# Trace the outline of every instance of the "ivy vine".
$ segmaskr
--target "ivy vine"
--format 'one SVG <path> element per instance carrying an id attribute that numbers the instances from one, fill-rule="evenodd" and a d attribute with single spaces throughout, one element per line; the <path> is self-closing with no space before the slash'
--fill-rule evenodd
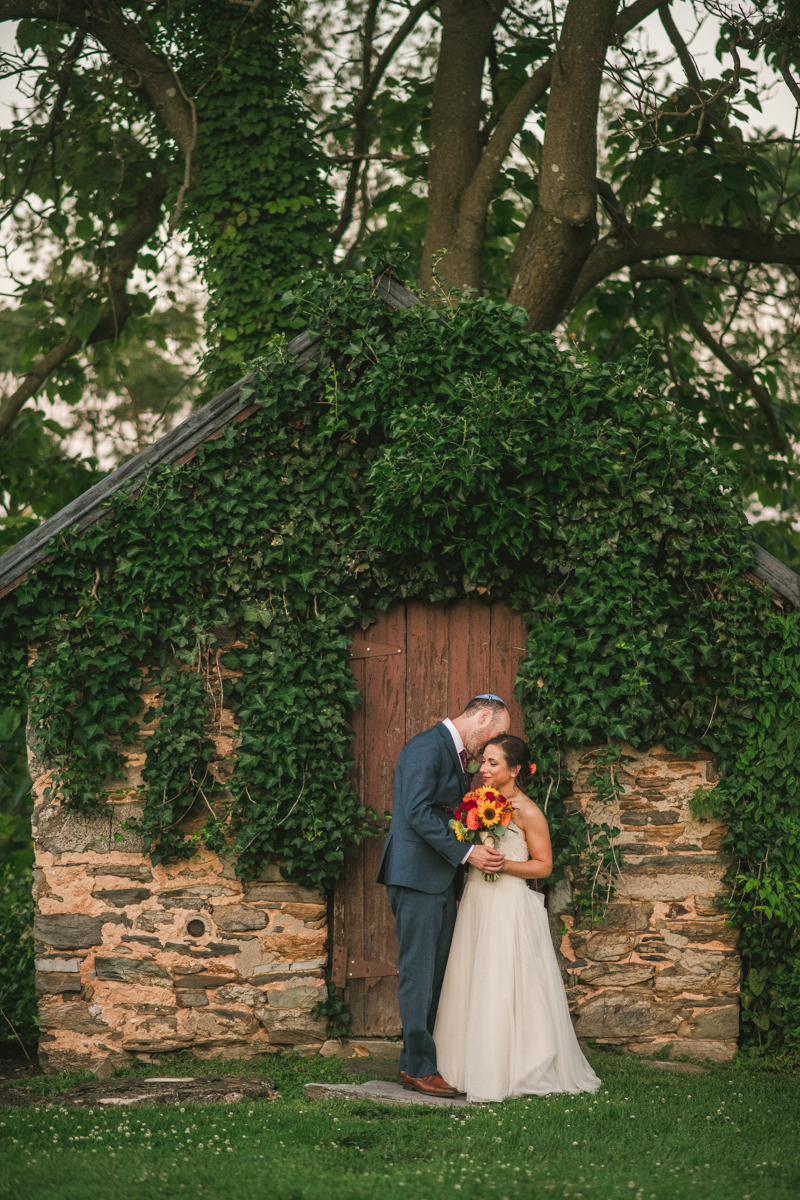
<path id="1" fill-rule="evenodd" d="M 330 186 L 325 177 L 329 166 L 302 94 L 306 84 L 299 32 L 285 3 L 238 7 L 225 0 L 206 0 L 200 5 L 181 2 L 173 5 L 163 27 L 168 50 L 188 94 L 194 95 L 198 122 L 197 168 L 184 202 L 182 223 L 210 294 L 205 316 L 209 350 L 204 361 L 204 385 L 209 398 L 229 385 L 255 356 L 263 353 L 274 331 L 296 327 L 297 315 L 282 302 L 283 295 L 298 279 L 299 273 L 330 257 L 329 228 L 334 218 Z"/>
<path id="2" fill-rule="evenodd" d="M 105 520 L 52 546 L 49 559 L 2 603 L 6 695 L 26 688 L 42 752 L 58 766 L 54 782 L 69 803 L 89 807 L 108 794 L 124 750 L 147 722 L 143 831 L 154 859 L 192 854 L 197 840 L 234 851 L 245 874 L 278 855 L 289 878 L 326 885 L 340 873 L 347 850 L 375 828 L 347 782 L 350 718 L 358 697 L 348 660 L 350 630 L 401 596 L 446 601 L 469 595 L 506 603 L 525 613 L 530 632 L 517 687 L 539 768 L 534 782 L 551 824 L 558 872 L 586 849 L 587 825 L 569 809 L 565 748 L 606 742 L 612 763 L 623 740 L 640 747 L 658 741 L 683 754 L 705 747 L 718 758 L 722 782 L 698 801 L 725 817 L 732 860 L 727 901 L 749 968 L 744 1025 L 758 1041 L 796 1046 L 800 1024 L 798 741 L 800 737 L 800 621 L 747 574 L 753 557 L 749 529 L 732 476 L 693 423 L 662 400 L 663 383 L 644 355 L 601 366 L 560 352 L 551 336 L 526 332 L 524 312 L 488 299 L 394 313 L 379 306 L 370 274 L 311 280 L 283 302 L 324 340 L 324 354 L 299 370 L 278 339 L 255 365 L 255 381 L 242 400 L 259 408 L 179 467 L 155 469 L 135 497 L 117 493 Z M 230 777 L 207 786 L 208 739 L 220 700 L 206 681 L 211 657 L 237 674 L 224 680 L 224 704 L 235 712 L 239 739 Z M 142 687 L 160 694 L 159 713 L 143 712 Z M 238 634 L 233 649 L 221 634 L 233 624 Z M 611 850 L 595 836 L 593 854 Z"/>

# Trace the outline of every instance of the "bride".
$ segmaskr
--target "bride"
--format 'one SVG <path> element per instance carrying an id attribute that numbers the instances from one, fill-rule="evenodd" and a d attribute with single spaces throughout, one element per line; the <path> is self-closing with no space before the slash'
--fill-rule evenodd
<path id="1" fill-rule="evenodd" d="M 527 888 L 526 879 L 546 878 L 553 868 L 548 825 L 542 811 L 522 792 L 532 775 L 527 744 L 520 738 L 505 733 L 484 746 L 481 772 L 483 781 L 513 802 L 514 817 L 498 847 L 506 857 L 498 879 L 484 882 L 481 872 L 470 868 L 459 908 L 434 1031 L 439 1072 L 471 1101 L 492 1102 L 525 1094 L 595 1092 L 601 1085 L 578 1046 L 552 942 L 542 895 Z"/>

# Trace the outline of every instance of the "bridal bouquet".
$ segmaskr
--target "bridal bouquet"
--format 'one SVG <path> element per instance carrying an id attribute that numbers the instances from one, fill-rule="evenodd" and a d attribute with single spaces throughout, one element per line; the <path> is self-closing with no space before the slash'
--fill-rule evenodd
<path id="1" fill-rule="evenodd" d="M 468 793 L 454 812 L 454 818 L 448 823 L 460 841 L 474 843 L 479 841 L 493 849 L 496 844 L 496 839 L 504 835 L 513 817 L 513 807 L 509 801 L 496 790 L 487 786 L 482 786 Z M 487 881 L 496 881 L 500 876 L 496 873 L 492 874 L 484 872 L 482 877 Z"/>

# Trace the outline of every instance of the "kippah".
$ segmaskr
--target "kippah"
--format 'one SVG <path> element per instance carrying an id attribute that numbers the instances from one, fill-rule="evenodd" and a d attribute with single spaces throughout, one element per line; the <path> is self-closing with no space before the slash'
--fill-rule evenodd
<path id="1" fill-rule="evenodd" d="M 495 701 L 505 705 L 505 703 L 502 698 L 495 694 L 487 693 L 477 695 L 474 699 L 485 699 Z"/>

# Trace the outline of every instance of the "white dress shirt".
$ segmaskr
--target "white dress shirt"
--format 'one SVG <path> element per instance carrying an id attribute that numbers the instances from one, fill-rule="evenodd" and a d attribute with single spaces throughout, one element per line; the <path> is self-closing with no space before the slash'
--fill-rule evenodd
<path id="1" fill-rule="evenodd" d="M 444 718 L 443 723 L 451 736 L 455 746 L 457 754 L 460 759 L 460 754 L 465 748 L 462 737 L 453 723 L 449 718 Z M 470 845 L 462 861 L 462 864 L 466 863 L 474 847 Z"/>

